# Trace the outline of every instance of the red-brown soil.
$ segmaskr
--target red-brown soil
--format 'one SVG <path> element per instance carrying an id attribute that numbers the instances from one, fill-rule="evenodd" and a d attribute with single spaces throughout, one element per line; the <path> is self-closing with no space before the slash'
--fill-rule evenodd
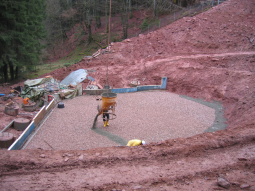
<path id="1" fill-rule="evenodd" d="M 230 190 L 255 190 L 255 141 L 255 117 L 255 40 L 255 2 L 251 0 L 228 0 L 218 6 L 198 15 L 181 19 L 161 29 L 151 33 L 116 43 L 112 43 L 111 53 L 101 55 L 91 60 L 85 60 L 69 67 L 56 70 L 48 74 L 59 80 L 63 79 L 72 71 L 82 68 L 92 71 L 89 75 L 93 77 L 103 86 L 106 82 L 107 64 L 109 64 L 108 82 L 113 87 L 129 87 L 129 83 L 135 79 L 139 79 L 142 85 L 151 84 L 160 84 L 161 76 L 167 76 L 167 91 L 204 99 L 221 101 L 225 109 L 225 116 L 228 124 L 227 130 L 210 133 L 205 133 L 184 139 L 180 138 L 133 148 L 121 147 L 100 148 L 83 151 L 58 151 L 40 150 L 0 151 L 1 158 L 0 167 L 1 180 L 0 185 L 4 190 L 100 190 L 225 190 L 217 184 L 217 177 L 224 177 L 230 182 Z"/>

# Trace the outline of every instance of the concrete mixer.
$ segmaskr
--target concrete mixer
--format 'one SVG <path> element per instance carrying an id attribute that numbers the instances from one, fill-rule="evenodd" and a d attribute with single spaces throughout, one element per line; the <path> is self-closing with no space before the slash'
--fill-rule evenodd
<path id="1" fill-rule="evenodd" d="M 98 113 L 95 118 L 94 121 L 92 128 L 95 128 L 98 116 L 100 116 L 102 114 L 109 114 L 109 119 L 112 120 L 116 118 L 115 109 L 117 105 L 116 101 L 117 97 L 117 94 L 115 93 L 102 93 L 102 101 L 100 106 L 99 104 L 97 108 L 98 112 Z"/>

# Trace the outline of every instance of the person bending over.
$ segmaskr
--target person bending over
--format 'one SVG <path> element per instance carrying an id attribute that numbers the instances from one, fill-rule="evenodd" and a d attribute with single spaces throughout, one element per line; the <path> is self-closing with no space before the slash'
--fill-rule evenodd
<path id="1" fill-rule="evenodd" d="M 127 146 L 131 147 L 134 146 L 145 145 L 146 144 L 144 140 L 132 139 L 134 140 L 130 140 L 127 144 Z"/>

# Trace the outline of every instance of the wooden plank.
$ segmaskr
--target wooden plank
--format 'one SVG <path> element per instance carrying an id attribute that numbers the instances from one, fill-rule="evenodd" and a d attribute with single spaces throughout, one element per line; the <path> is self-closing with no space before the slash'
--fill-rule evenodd
<path id="1" fill-rule="evenodd" d="M 35 117 L 33 120 L 34 120 L 35 124 L 36 127 L 45 116 L 46 114 L 45 105 Z"/>

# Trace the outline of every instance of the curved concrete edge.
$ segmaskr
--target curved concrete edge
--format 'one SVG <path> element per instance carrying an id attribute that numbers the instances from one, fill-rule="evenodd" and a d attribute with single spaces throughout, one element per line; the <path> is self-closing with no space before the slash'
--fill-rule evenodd
<path id="1" fill-rule="evenodd" d="M 33 119 L 31 122 L 24 131 L 19 137 L 8 149 L 9 150 L 18 150 L 23 146 L 27 139 L 35 128 L 39 126 L 41 121 L 45 118 L 50 111 L 54 108 L 56 104 L 55 99 L 54 99 L 48 104 L 47 108 L 46 106 L 43 106 Z"/>
<path id="2" fill-rule="evenodd" d="M 215 119 L 213 125 L 204 131 L 205 132 L 214 132 L 220 130 L 225 130 L 227 126 L 227 120 L 224 116 L 224 108 L 221 102 L 213 100 L 210 102 L 206 101 L 202 99 L 197 98 L 193 98 L 185 95 L 178 95 L 181 97 L 189 100 L 194 101 L 200 104 L 202 104 L 215 110 Z"/>
<path id="3" fill-rule="evenodd" d="M 94 90 L 84 90 L 82 91 L 88 95 L 101 95 L 102 93 L 109 92 L 109 91 L 113 93 L 128 93 L 140 91 L 153 90 L 155 90 L 166 89 L 167 83 L 167 77 L 162 77 L 161 81 L 161 85 L 153 85 L 139 86 L 131 88 L 119 88 L 107 90 L 106 89 Z"/>

